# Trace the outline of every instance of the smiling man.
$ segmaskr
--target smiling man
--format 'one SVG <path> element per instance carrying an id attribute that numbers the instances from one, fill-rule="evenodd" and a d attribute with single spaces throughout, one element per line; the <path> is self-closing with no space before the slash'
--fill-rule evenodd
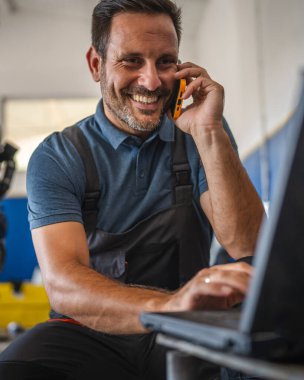
<path id="1" fill-rule="evenodd" d="M 145 137 L 160 125 L 165 110 L 165 106 L 169 99 L 175 79 L 174 74 L 177 70 L 176 64 L 178 57 L 178 41 L 174 25 L 167 14 L 141 14 L 139 18 L 137 13 L 122 13 L 112 18 L 111 31 L 115 30 L 115 33 L 111 33 L 106 53 L 103 57 L 104 64 L 101 65 L 99 52 L 93 47 L 89 50 L 87 57 L 94 79 L 101 83 L 101 90 L 103 98 L 104 110 L 106 116 L 116 127 L 128 133 Z"/>
<path id="2" fill-rule="evenodd" d="M 251 267 L 243 262 L 209 268 L 209 254 L 212 231 L 234 259 L 241 260 L 253 252 L 263 212 L 262 205 L 238 158 L 235 143 L 223 115 L 224 92 L 222 86 L 212 80 L 205 69 L 189 62 L 178 64 L 178 50 L 181 36 L 180 11 L 171 0 L 101 0 L 94 9 L 92 27 L 92 44 L 86 56 L 94 80 L 100 84 L 102 97 L 94 114 L 60 133 L 53 134 L 43 141 L 33 154 L 28 168 L 27 181 L 29 205 L 29 217 L 35 249 L 52 309 L 50 320 L 26 332 L 0 355 L 0 379 L 101 379 L 148 380 L 165 379 L 165 350 L 155 345 L 155 336 L 144 329 L 138 320 L 142 311 L 174 311 L 215 308 L 229 308 L 243 300 L 251 277 Z M 184 97 L 193 101 L 174 123 L 168 108 L 175 82 L 183 77 L 188 82 Z M 217 379 L 218 370 L 202 363 L 202 379 Z"/>

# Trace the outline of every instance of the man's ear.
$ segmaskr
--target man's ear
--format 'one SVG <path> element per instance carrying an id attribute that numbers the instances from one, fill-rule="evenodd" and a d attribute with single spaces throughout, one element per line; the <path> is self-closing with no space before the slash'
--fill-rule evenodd
<path id="1" fill-rule="evenodd" d="M 90 71 L 94 81 L 99 82 L 101 77 L 101 57 L 93 46 L 91 46 L 88 51 L 86 55 L 86 57 L 89 67 Z"/>

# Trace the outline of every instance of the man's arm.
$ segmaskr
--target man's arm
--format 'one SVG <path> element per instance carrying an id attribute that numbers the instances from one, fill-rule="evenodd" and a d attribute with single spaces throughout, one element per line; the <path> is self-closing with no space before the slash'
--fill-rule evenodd
<path id="1" fill-rule="evenodd" d="M 84 325 L 96 330 L 114 334 L 128 334 L 146 332 L 139 321 L 139 314 L 144 311 L 177 311 L 195 309 L 222 308 L 228 308 L 242 300 L 247 290 L 251 275 L 251 269 L 249 265 L 241 263 L 226 265 L 202 270 L 182 288 L 175 292 L 168 292 L 127 285 L 110 279 L 96 272 L 89 267 L 89 255 L 84 228 L 80 222 L 64 222 L 37 228 L 32 231 L 33 240 L 44 282 L 52 308 L 58 312 L 75 319 Z"/>
<path id="2" fill-rule="evenodd" d="M 186 63 L 178 66 L 179 70 L 176 74 L 177 79 L 188 78 L 188 86 L 183 98 L 193 97 L 193 104 L 187 107 L 181 116 L 176 120 L 176 125 L 185 132 L 191 134 L 196 145 L 205 170 L 209 190 L 201 195 L 201 205 L 213 228 L 217 238 L 232 257 L 236 259 L 253 254 L 259 229 L 264 213 L 263 205 L 231 144 L 229 137 L 223 127 L 222 117 L 224 102 L 224 91 L 222 86 L 212 80 L 204 69 L 191 63 Z"/>
<path id="3" fill-rule="evenodd" d="M 209 190 L 201 195 L 201 205 L 211 224 L 215 232 L 218 241 L 222 244 L 232 257 L 236 259 L 253 254 L 256 243 L 261 221 L 264 213 L 262 204 L 237 155 L 231 145 L 229 138 L 224 129 L 217 134 L 215 133 L 213 141 L 204 145 L 202 137 L 200 145 L 201 149 L 200 155 L 205 169 Z"/>

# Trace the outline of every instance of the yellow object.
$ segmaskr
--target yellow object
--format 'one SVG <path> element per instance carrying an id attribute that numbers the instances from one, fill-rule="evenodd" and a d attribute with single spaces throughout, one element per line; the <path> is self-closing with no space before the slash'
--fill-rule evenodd
<path id="1" fill-rule="evenodd" d="M 50 309 L 48 298 L 45 290 L 43 286 L 29 283 L 23 283 L 21 287 L 20 292 L 16 293 L 11 283 L 0 283 L 0 327 L 6 328 L 9 322 L 16 322 L 22 325 L 22 327 L 28 328 L 40 322 L 47 320 Z"/>

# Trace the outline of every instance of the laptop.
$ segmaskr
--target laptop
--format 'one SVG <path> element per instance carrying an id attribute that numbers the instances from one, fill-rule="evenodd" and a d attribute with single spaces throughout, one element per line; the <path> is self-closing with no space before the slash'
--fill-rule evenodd
<path id="1" fill-rule="evenodd" d="M 150 313 L 143 313 L 140 318 L 143 325 L 148 329 L 203 346 L 241 355 L 271 359 L 304 358 L 304 74 L 303 83 L 299 102 L 293 117 L 290 131 L 290 138 L 285 142 L 289 145 L 276 186 L 271 206 L 269 219 L 265 218 L 260 232 L 253 263 L 255 270 L 246 298 L 240 308 L 226 311 L 197 311 Z"/>

